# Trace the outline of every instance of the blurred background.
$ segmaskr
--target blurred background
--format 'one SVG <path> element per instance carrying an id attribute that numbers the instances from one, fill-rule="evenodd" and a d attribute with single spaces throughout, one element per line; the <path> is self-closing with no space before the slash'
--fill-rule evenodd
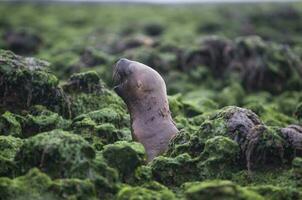
<path id="1" fill-rule="evenodd" d="M 71 74 L 91 70 L 97 71 L 108 86 L 112 86 L 111 79 L 112 67 L 118 58 L 125 57 L 142 62 L 156 69 L 164 76 L 168 86 L 168 93 L 172 95 L 179 93 L 183 95 L 197 91 L 193 95 L 199 95 L 201 90 L 207 98 L 214 99 L 221 106 L 225 104 L 242 104 L 240 95 L 266 91 L 270 95 L 278 95 L 284 92 L 301 90 L 301 58 L 302 4 L 298 2 L 284 1 L 269 2 L 259 1 L 210 1 L 196 0 L 193 4 L 186 1 L 164 1 L 154 0 L 147 3 L 132 3 L 146 1 L 134 0 L 125 2 L 119 1 L 106 1 L 106 3 L 65 1 L 41 1 L 19 2 L 9 1 L 0 3 L 0 48 L 10 50 L 19 55 L 32 56 L 46 60 L 51 63 L 50 70 L 64 82 Z M 216 91 L 229 91 L 241 91 L 237 96 L 231 95 L 230 99 L 239 98 L 228 102 L 219 102 L 221 98 L 216 96 Z"/>

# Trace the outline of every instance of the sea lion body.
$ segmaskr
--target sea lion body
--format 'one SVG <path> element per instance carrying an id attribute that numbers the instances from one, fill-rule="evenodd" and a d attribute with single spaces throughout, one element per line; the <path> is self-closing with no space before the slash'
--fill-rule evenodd
<path id="1" fill-rule="evenodd" d="M 178 130 L 175 125 L 171 116 L 167 97 L 166 86 L 164 81 L 160 74 L 153 69 L 141 63 L 125 59 L 120 59 L 115 66 L 113 77 L 114 81 L 120 83 L 115 88 L 116 93 L 123 99 L 127 106 L 130 113 L 132 135 L 133 139 L 143 144 L 147 154 L 148 161 L 153 160 L 156 156 L 161 154 L 166 151 L 170 140 L 177 134 Z"/>

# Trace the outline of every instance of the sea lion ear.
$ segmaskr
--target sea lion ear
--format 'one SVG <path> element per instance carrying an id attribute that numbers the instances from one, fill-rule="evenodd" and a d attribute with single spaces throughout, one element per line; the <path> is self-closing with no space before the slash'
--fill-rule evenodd
<path id="1" fill-rule="evenodd" d="M 137 88 L 141 88 L 142 87 L 142 83 L 139 79 L 137 82 Z"/>

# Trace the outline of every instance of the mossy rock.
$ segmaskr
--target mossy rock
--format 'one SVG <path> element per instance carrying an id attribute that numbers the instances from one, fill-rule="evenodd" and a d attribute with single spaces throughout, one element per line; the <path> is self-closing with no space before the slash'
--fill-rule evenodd
<path id="1" fill-rule="evenodd" d="M 15 161 L 19 167 L 20 173 L 24 174 L 30 169 L 34 167 L 38 168 L 49 175 L 53 178 L 63 178 L 80 177 L 84 177 L 88 172 L 83 171 L 84 168 L 89 172 L 90 162 L 95 158 L 95 153 L 92 147 L 80 136 L 59 130 L 54 130 L 54 131 L 42 133 L 32 137 L 25 141 L 16 154 Z"/>
<path id="2" fill-rule="evenodd" d="M 55 200 L 55 199 L 62 200 L 79 199 L 77 200 L 92 199 L 98 199 L 96 194 L 95 187 L 92 182 L 88 180 L 72 179 L 63 179 L 52 181 L 50 177 L 45 174 L 41 172 L 36 168 L 32 168 L 26 175 L 18 177 L 14 179 L 4 178 L 0 178 L 0 193 L 1 199 L 6 200 L 12 200 L 19 199 L 17 200 L 25 199 L 40 200 L 44 199 Z"/>
<path id="3" fill-rule="evenodd" d="M 72 118 L 79 116 L 79 115 L 102 109 L 107 107 L 111 107 L 112 105 L 118 109 L 123 110 L 125 110 L 125 105 L 122 101 L 113 91 L 107 89 L 103 89 L 101 93 L 95 94 L 97 93 L 84 93 L 84 92 L 73 94 L 69 94 L 70 105 L 70 109 Z"/>
<path id="4" fill-rule="evenodd" d="M 236 199 L 241 200 L 263 200 L 264 198 L 252 191 L 241 187 L 229 181 L 218 180 L 214 180 L 212 181 L 198 182 L 188 183 L 184 186 L 185 190 L 185 199 L 188 200 L 201 200 L 205 199 L 232 200 Z"/>
<path id="5" fill-rule="evenodd" d="M 199 171 L 197 168 L 197 161 L 193 159 L 187 154 L 181 154 L 174 158 L 160 156 L 155 158 L 150 164 L 150 165 L 152 172 L 153 179 L 167 186 L 179 186 L 183 183 L 189 181 L 193 181 L 198 180 L 200 179 L 199 175 Z"/>
<path id="6" fill-rule="evenodd" d="M 134 187 L 126 186 L 122 188 L 117 195 L 116 199 L 119 200 L 139 199 L 150 200 L 172 200 L 176 199 L 174 194 L 171 191 L 164 187 L 159 188 L 157 187 L 158 188 L 144 186 L 148 188 L 140 187 Z"/>
<path id="7" fill-rule="evenodd" d="M 14 28 L 14 29 L 6 31 L 3 36 L 4 42 L 4 48 L 12 51 L 19 54 L 25 55 L 37 53 L 43 44 L 43 40 L 41 36 L 37 31 L 37 30 L 29 28 Z"/>
<path id="8" fill-rule="evenodd" d="M 198 165 L 200 172 L 201 176 L 205 179 L 212 178 L 231 178 L 232 174 L 237 168 L 238 171 L 238 164 L 239 166 L 238 160 L 240 153 L 240 149 L 238 143 L 237 143 L 229 138 L 221 136 L 217 136 L 207 140 L 203 151 L 200 156 L 200 161 Z"/>
<path id="9" fill-rule="evenodd" d="M 103 149 L 102 154 L 104 158 L 110 167 L 117 169 L 118 173 L 119 172 L 120 179 L 126 182 L 129 179 L 134 175 L 135 171 L 139 166 L 143 165 L 146 161 L 146 156 L 144 148 L 140 143 L 133 142 L 119 141 L 118 142 L 104 146 L 104 151 Z"/>
<path id="10" fill-rule="evenodd" d="M 297 184 L 297 185 L 301 187 L 302 185 L 302 158 L 300 157 L 296 157 L 292 162 L 292 175 L 295 180 L 296 180 Z M 302 196 L 302 193 L 301 194 Z"/>
<path id="11" fill-rule="evenodd" d="M 90 180 L 86 179 L 87 180 L 75 179 L 60 179 L 53 181 L 48 190 L 50 192 L 54 195 L 55 199 L 68 199 L 84 200 L 86 199 L 97 200 L 97 194 L 95 186 Z"/>
<path id="12" fill-rule="evenodd" d="M 1 165 L 0 170 L 0 176 L 4 176 L 11 177 L 15 175 L 16 175 L 16 166 L 14 162 L 14 158 L 16 153 L 19 149 L 23 142 L 21 139 L 10 136 L 0 136 L 0 161 Z"/>
<path id="13" fill-rule="evenodd" d="M 50 111 L 45 108 L 45 107 L 36 105 L 38 106 L 36 106 L 32 107 L 27 115 L 25 115 L 21 123 L 22 125 L 22 137 L 25 138 L 29 137 L 42 132 L 50 131 L 56 129 L 67 129 L 70 125 L 70 121 L 63 118 L 63 117 L 56 113 Z"/>
<path id="14" fill-rule="evenodd" d="M 205 145 L 206 139 L 199 137 L 196 133 L 196 131 L 191 131 L 191 132 L 184 130 L 182 130 L 170 141 L 168 151 L 167 149 L 166 155 L 170 157 L 175 157 L 182 154 L 186 153 L 190 155 L 191 157 L 195 158 L 199 156 L 203 150 Z"/>
<path id="15" fill-rule="evenodd" d="M 62 89 L 58 86 L 59 82 L 56 76 L 47 71 L 48 63 L 44 61 L 33 58 L 27 58 L 15 55 L 13 52 L 1 50 L 0 53 L 0 77 L 1 81 L 0 88 L 0 105 L 6 107 L 7 110 L 19 112 L 23 109 L 27 109 L 33 105 L 37 104 L 46 106 L 49 109 L 59 113 L 68 113 L 68 107 L 66 99 Z"/>
<path id="16" fill-rule="evenodd" d="M 302 197 L 302 193 L 292 188 L 288 187 L 281 187 L 270 185 L 261 185 L 257 186 L 251 186 L 246 188 L 257 193 L 262 196 L 266 199 L 271 200 L 281 200 L 285 199 L 290 200 L 299 199 Z"/>
<path id="17" fill-rule="evenodd" d="M 80 92 L 87 93 L 100 93 L 104 87 L 104 86 L 98 74 L 94 71 L 87 71 L 89 72 L 77 73 L 72 75 L 69 79 L 67 83 L 63 85 L 64 91 L 66 91 L 68 93 Z"/>
<path id="18" fill-rule="evenodd" d="M 128 127 L 130 123 L 130 118 L 129 116 L 124 109 L 118 107 L 112 106 L 108 106 L 106 107 L 89 112 L 85 114 L 80 115 L 75 118 L 74 117 L 73 123 L 76 123 L 81 121 L 87 118 L 91 119 L 96 125 L 100 125 L 106 123 L 110 123 L 117 127 L 117 128 L 121 128 Z"/>
<path id="19" fill-rule="evenodd" d="M 23 141 L 19 138 L 14 137 L 10 136 L 0 136 L 0 155 L 6 158 L 10 159 L 14 159 L 14 157 L 16 153 L 22 145 Z"/>
<path id="20" fill-rule="evenodd" d="M 3 135 L 9 135 L 17 137 L 21 137 L 22 133 L 22 129 L 21 125 L 18 120 L 16 115 L 8 111 L 6 112 L 0 116 L 0 134 Z"/>
<path id="21" fill-rule="evenodd" d="M 296 108 L 295 113 L 294 113 L 297 119 L 301 121 L 302 121 L 302 103 L 299 103 Z"/>
<path id="22" fill-rule="evenodd" d="M 31 169 L 25 176 L 21 176 L 17 178 L 13 179 L 5 178 L 0 178 L 0 195 L 3 200 L 26 199 L 32 199 L 36 200 L 47 199 L 55 199 L 53 194 L 47 191 L 49 186 L 50 186 L 52 181 L 51 180 L 46 174 L 42 173 L 37 169 Z"/>

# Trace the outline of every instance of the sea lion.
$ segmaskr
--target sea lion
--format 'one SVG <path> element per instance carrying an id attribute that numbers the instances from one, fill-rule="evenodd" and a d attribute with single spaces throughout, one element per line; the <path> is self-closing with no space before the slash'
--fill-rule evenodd
<path id="1" fill-rule="evenodd" d="M 169 142 L 178 132 L 170 113 L 165 83 L 160 74 L 150 67 L 141 63 L 122 58 L 116 64 L 113 70 L 113 80 L 116 85 L 114 88 L 115 92 L 121 97 L 126 104 L 130 113 L 131 123 L 131 130 L 133 139 L 143 144 L 146 151 L 148 162 L 152 160 L 157 156 L 163 153 L 167 150 Z"/>

